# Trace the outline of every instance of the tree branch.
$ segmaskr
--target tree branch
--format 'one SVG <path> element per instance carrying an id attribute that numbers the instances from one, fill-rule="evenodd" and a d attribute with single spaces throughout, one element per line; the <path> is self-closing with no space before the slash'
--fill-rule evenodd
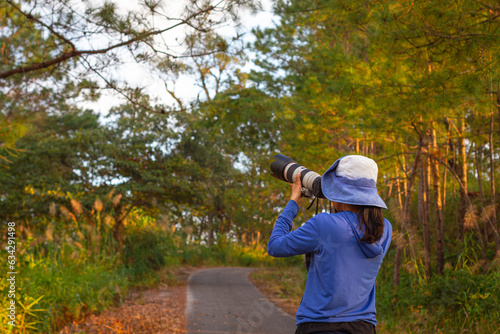
<path id="1" fill-rule="evenodd" d="M 72 58 L 81 56 L 82 55 L 87 55 L 104 54 L 114 49 L 129 45 L 133 43 L 138 42 L 153 36 L 160 34 L 184 24 L 188 24 L 191 19 L 197 16 L 215 9 L 211 6 L 192 14 L 180 22 L 162 30 L 154 30 L 140 35 L 123 42 L 98 50 L 78 50 L 74 49 L 69 52 L 63 52 L 58 56 L 50 60 L 33 64 L 32 65 L 22 66 L 0 73 L 0 79 L 5 79 L 13 75 L 21 73 L 25 74 L 34 71 L 50 67 L 57 64 L 64 62 Z M 45 24 L 42 24 L 57 36 L 65 40 L 65 38 L 56 33 Z"/>
<path id="2" fill-rule="evenodd" d="M 147 106 L 136 101 L 131 97 L 127 94 L 125 93 L 115 85 L 104 77 L 98 70 L 94 69 L 90 63 L 85 59 L 84 60 L 87 64 L 89 69 L 91 70 L 97 75 L 111 88 L 117 92 L 121 95 L 132 104 L 137 105 L 144 109 L 154 113 L 158 113 L 156 111 Z"/>
<path id="3" fill-rule="evenodd" d="M 56 31 L 50 26 L 36 18 L 31 14 L 28 14 L 24 12 L 17 6 L 13 3 L 12 4 L 12 0 L 7 0 L 8 3 L 15 9 L 30 21 L 33 21 L 43 26 L 60 39 L 65 42 L 65 43 L 70 45 L 73 51 L 77 51 L 75 46 L 72 42 Z"/>

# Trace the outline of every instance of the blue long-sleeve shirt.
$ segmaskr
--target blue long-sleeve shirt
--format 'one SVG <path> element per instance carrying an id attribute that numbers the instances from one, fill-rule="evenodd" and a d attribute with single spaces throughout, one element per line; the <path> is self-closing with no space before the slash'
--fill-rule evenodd
<path id="1" fill-rule="evenodd" d="M 302 254 L 313 253 L 308 275 L 304 294 L 296 315 L 297 325 L 307 322 L 350 322 L 363 320 L 376 325 L 375 292 L 375 280 L 384 257 L 389 247 L 392 236 L 392 226 L 388 220 L 384 219 L 385 224 L 382 239 L 372 244 L 359 241 L 364 235 L 357 218 L 357 214 L 349 211 L 331 214 L 323 213 L 317 215 L 309 220 L 301 227 L 291 232 L 292 222 L 299 210 L 297 203 L 291 200 L 278 218 L 268 244 L 268 254 L 275 257 L 287 257 Z"/>

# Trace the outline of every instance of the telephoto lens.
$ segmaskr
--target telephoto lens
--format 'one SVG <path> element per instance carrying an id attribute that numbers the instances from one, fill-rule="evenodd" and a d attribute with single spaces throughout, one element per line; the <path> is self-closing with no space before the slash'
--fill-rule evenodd
<path id="1" fill-rule="evenodd" d="M 277 154 L 274 161 L 271 163 L 270 168 L 272 172 L 271 176 L 283 181 L 291 183 L 295 182 L 297 173 L 301 171 L 302 192 L 302 196 L 312 198 L 312 197 L 325 198 L 321 189 L 321 175 L 300 165 L 292 159 L 282 154 Z"/>

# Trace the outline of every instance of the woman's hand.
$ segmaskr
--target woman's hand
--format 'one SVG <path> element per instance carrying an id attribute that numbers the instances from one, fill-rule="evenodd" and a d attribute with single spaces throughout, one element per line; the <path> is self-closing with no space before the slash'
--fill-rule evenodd
<path id="1" fill-rule="evenodd" d="M 301 188 L 302 190 L 301 177 L 301 172 L 298 172 L 296 176 L 296 182 L 292 183 L 290 183 L 291 188 L 292 186 L 292 191 L 291 200 L 295 201 L 299 206 L 301 203 L 302 195 Z"/>

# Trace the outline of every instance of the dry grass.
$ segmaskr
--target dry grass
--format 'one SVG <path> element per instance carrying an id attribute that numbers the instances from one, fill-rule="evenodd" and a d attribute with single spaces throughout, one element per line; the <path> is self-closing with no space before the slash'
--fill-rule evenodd
<path id="1" fill-rule="evenodd" d="M 294 317 L 301 300 L 303 292 L 303 285 L 304 275 L 299 269 L 292 267 L 288 268 L 260 268 L 252 273 L 249 277 L 250 280 L 259 290 L 262 293 L 277 306 Z"/>
<path id="2" fill-rule="evenodd" d="M 58 333 L 61 334 L 68 334 L 83 333 L 90 334 L 113 333 L 121 334 L 144 333 L 152 334 L 157 333 L 186 333 L 186 326 L 184 314 L 186 302 L 186 283 L 190 273 L 195 269 L 191 268 L 178 268 L 174 271 L 170 270 L 164 272 L 164 278 L 158 288 L 131 292 L 123 304 L 116 308 L 104 312 L 100 314 L 93 314 L 81 321 L 69 324 Z"/>
<path id="3" fill-rule="evenodd" d="M 116 309 L 110 310 L 98 315 L 92 315 L 82 322 L 71 324 L 59 332 L 60 334 L 79 333 L 95 334 L 106 333 L 185 333 L 185 327 L 184 310 L 186 297 L 185 290 L 185 286 L 160 288 L 149 290 L 135 296 Z"/>

